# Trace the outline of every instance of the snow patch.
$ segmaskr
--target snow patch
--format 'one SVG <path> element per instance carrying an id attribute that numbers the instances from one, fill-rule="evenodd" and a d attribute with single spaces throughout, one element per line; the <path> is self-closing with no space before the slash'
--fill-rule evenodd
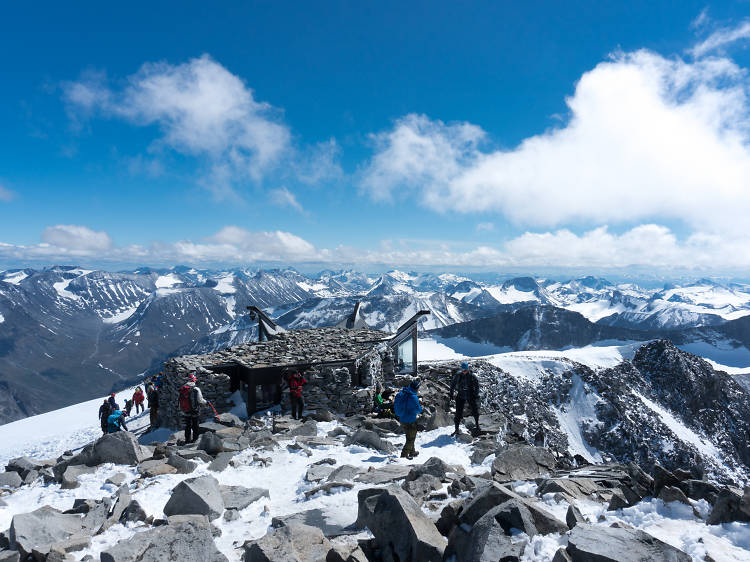
<path id="1" fill-rule="evenodd" d="M 182 283 L 182 281 L 175 273 L 169 273 L 171 274 L 159 276 L 155 282 L 156 288 L 167 288 L 172 287 L 177 284 Z"/>
<path id="2" fill-rule="evenodd" d="M 568 450 L 572 455 L 579 454 L 591 462 L 603 462 L 600 452 L 586 442 L 582 430 L 582 422 L 592 425 L 599 423 L 597 418 L 595 406 L 600 401 L 600 397 L 594 392 L 586 392 L 585 384 L 578 374 L 573 374 L 571 378 L 572 384 L 569 403 L 559 406 L 552 406 L 561 427 L 566 433 L 568 438 Z"/>
<path id="3" fill-rule="evenodd" d="M 18 272 L 6 274 L 1 281 L 12 284 L 17 285 L 23 280 L 29 276 L 23 271 L 18 271 Z"/>
<path id="4" fill-rule="evenodd" d="M 61 297 L 73 300 L 80 301 L 81 297 L 75 294 L 68 291 L 67 290 L 68 285 L 71 283 L 72 279 L 68 279 L 53 284 L 53 287 L 55 290 Z"/>
<path id="5" fill-rule="evenodd" d="M 137 310 L 138 306 L 133 306 L 135 307 L 128 308 L 120 312 L 116 313 L 109 317 L 102 318 L 102 322 L 108 324 L 113 324 L 121 322 L 131 317 Z"/>
<path id="6" fill-rule="evenodd" d="M 221 278 L 217 279 L 217 285 L 213 288 L 217 291 L 223 294 L 232 294 L 236 293 L 236 289 L 233 284 L 233 282 L 235 277 L 232 273 Z"/>

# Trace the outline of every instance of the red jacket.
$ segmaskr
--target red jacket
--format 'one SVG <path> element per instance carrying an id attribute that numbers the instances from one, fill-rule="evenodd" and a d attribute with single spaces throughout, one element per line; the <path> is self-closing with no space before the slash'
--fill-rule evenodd
<path id="1" fill-rule="evenodd" d="M 136 404 L 142 404 L 144 401 L 144 394 L 141 390 L 138 390 L 134 393 L 133 398 L 133 402 Z"/>
<path id="2" fill-rule="evenodd" d="M 302 389 L 303 385 L 307 383 L 306 379 L 299 373 L 294 373 L 290 378 L 288 384 L 289 384 L 290 394 L 298 398 L 302 397 Z"/>

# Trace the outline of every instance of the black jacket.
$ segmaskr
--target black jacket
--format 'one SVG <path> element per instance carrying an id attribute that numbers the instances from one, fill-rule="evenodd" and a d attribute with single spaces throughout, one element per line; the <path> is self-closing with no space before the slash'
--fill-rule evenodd
<path id="1" fill-rule="evenodd" d="M 454 391 L 457 391 L 458 396 L 468 401 L 476 401 L 479 396 L 479 382 L 476 376 L 470 371 L 457 371 L 453 377 L 450 388 L 450 394 L 452 398 Z"/>

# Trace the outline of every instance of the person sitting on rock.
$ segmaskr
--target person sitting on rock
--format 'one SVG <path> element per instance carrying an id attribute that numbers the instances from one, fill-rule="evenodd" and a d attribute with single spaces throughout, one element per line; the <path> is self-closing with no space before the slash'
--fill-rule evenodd
<path id="1" fill-rule="evenodd" d="M 200 408 L 208 403 L 204 398 L 200 389 L 196 385 L 197 377 L 193 374 L 188 377 L 188 382 L 180 388 L 179 397 L 179 407 L 183 414 L 185 426 L 185 440 L 187 444 L 193 442 L 198 439 L 199 428 Z"/>
<path id="2" fill-rule="evenodd" d="M 136 414 L 140 413 L 145 411 L 144 403 L 145 395 L 143 391 L 140 386 L 136 387 L 136 388 L 132 398 L 133 403 L 136 409 Z"/>
<path id="3" fill-rule="evenodd" d="M 107 433 L 114 433 L 121 430 L 127 431 L 127 428 L 125 422 L 126 413 L 118 409 L 111 414 L 109 416 L 107 420 Z"/>
<path id="4" fill-rule="evenodd" d="M 405 433 L 406 437 L 405 443 L 402 449 L 401 456 L 410 459 L 416 457 L 419 453 L 415 449 L 415 441 L 417 433 L 416 417 L 422 412 L 422 409 L 418 395 L 418 390 L 420 386 L 420 379 L 414 379 L 409 385 L 404 387 L 396 396 L 393 403 L 393 409 L 395 414 L 399 420 Z"/>
<path id="5" fill-rule="evenodd" d="M 453 376 L 450 389 L 449 401 L 453 401 L 454 391 L 457 391 L 456 398 L 456 409 L 454 418 L 455 428 L 454 436 L 458 435 L 460 431 L 460 423 L 463 417 L 463 412 L 465 404 L 467 403 L 475 420 L 475 435 L 480 433 L 478 401 L 479 397 L 479 383 L 475 374 L 470 370 L 467 362 L 461 362 L 461 368 Z"/>
<path id="6" fill-rule="evenodd" d="M 102 404 L 99 409 L 99 418 L 101 427 L 103 434 L 107 433 L 108 418 L 111 412 L 109 401 L 105 398 Z"/>
<path id="7" fill-rule="evenodd" d="M 303 387 L 307 382 L 302 373 L 296 370 L 289 375 L 287 381 L 289 388 L 289 394 L 292 413 L 292 417 L 295 419 L 302 419 L 302 413 L 304 406 L 302 391 Z"/>

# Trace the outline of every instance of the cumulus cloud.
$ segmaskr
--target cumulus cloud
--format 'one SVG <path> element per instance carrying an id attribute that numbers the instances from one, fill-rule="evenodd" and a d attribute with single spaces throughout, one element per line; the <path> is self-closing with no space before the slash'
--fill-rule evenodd
<path id="1" fill-rule="evenodd" d="M 694 57 L 700 57 L 714 51 L 720 50 L 727 46 L 740 40 L 746 39 L 750 38 L 750 20 L 746 20 L 736 26 L 719 29 L 711 34 L 705 39 L 693 47 L 690 51 Z M 696 21 L 699 26 L 705 25 L 708 20 L 707 16 L 704 10 Z"/>
<path id="2" fill-rule="evenodd" d="M 287 126 L 281 122 L 279 110 L 264 102 L 257 101 L 252 90 L 239 78 L 209 56 L 205 55 L 182 64 L 145 63 L 138 72 L 128 78 L 125 87 L 118 89 L 110 88 L 102 74 L 86 74 L 81 80 L 63 84 L 64 96 L 71 109 L 89 116 L 97 113 L 104 116 L 121 118 L 140 126 L 157 126 L 161 134 L 152 146 L 152 150 L 167 148 L 189 155 L 207 159 L 209 173 L 204 183 L 219 194 L 227 194 L 233 180 L 251 179 L 258 182 L 290 149 L 291 134 Z"/>
<path id="3" fill-rule="evenodd" d="M 478 232 L 491 232 L 495 230 L 495 226 L 494 223 L 490 222 L 480 222 L 475 226 L 475 230 Z"/>
<path id="4" fill-rule="evenodd" d="M 511 150 L 483 150 L 479 143 L 485 135 L 478 127 L 467 123 L 446 124 L 420 115 L 409 115 L 397 121 L 393 129 L 376 135 L 377 151 L 363 172 L 362 186 L 376 199 L 387 198 L 396 188 L 416 193 L 424 205 L 439 212 L 500 212 L 516 224 L 533 227 L 556 227 L 570 223 L 596 225 L 676 218 L 703 230 L 724 230 L 729 227 L 743 228 L 750 202 L 747 180 L 750 175 L 750 151 L 748 147 L 750 112 L 747 95 L 747 73 L 727 58 L 710 58 L 687 62 L 643 50 L 632 53 L 618 53 L 582 76 L 567 103 L 570 113 L 567 123 L 527 139 Z"/>
<path id="5" fill-rule="evenodd" d="M 297 199 L 296 196 L 285 187 L 281 187 L 270 191 L 269 196 L 270 200 L 276 205 L 280 207 L 288 207 L 300 213 L 304 213 L 304 209 Z"/>
<path id="6" fill-rule="evenodd" d="M 92 254 L 109 250 L 113 244 L 111 239 L 107 233 L 102 231 L 97 232 L 85 226 L 75 225 L 56 225 L 45 228 L 41 236 L 44 243 L 73 253 Z"/>

